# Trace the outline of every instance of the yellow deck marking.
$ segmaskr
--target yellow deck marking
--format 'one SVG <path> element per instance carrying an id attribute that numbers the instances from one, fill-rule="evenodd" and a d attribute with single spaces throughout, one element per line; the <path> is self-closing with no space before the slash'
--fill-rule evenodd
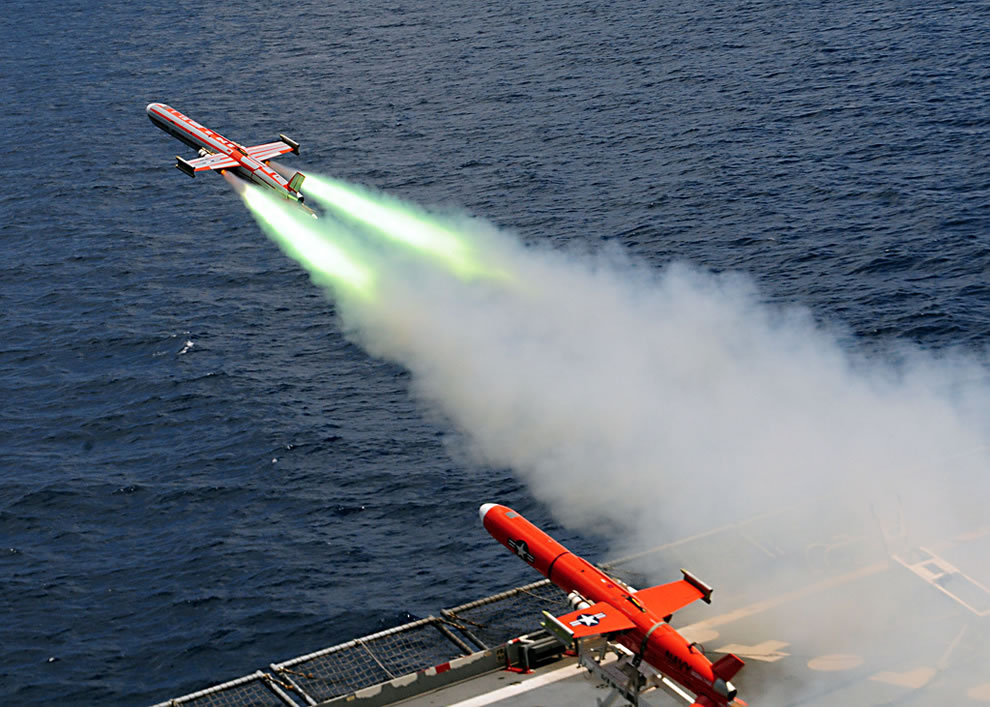
<path id="1" fill-rule="evenodd" d="M 990 534 L 990 525 L 983 526 L 973 531 L 960 534 L 956 536 L 953 540 L 959 543 L 968 542 L 980 539 Z"/>
<path id="2" fill-rule="evenodd" d="M 717 649 L 715 652 L 720 653 L 732 653 L 743 659 L 760 661 L 765 662 L 775 662 L 790 655 L 779 650 L 789 645 L 789 643 L 781 641 L 769 640 L 756 645 L 749 646 L 738 644 L 730 644 Z"/>
<path id="3" fill-rule="evenodd" d="M 990 683 L 986 683 L 972 688 L 967 691 L 967 696 L 976 701 L 985 702 L 990 702 Z"/>
<path id="4" fill-rule="evenodd" d="M 932 668 L 924 667 L 902 673 L 888 672 L 882 672 L 871 676 L 870 680 L 913 689 L 919 689 L 927 684 L 936 674 L 936 670 Z"/>

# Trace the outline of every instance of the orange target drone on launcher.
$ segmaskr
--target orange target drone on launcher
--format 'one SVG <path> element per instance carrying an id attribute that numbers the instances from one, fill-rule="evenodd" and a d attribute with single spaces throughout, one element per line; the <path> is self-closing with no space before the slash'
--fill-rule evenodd
<path id="1" fill-rule="evenodd" d="M 615 692 L 606 704 L 619 695 L 638 705 L 641 692 L 662 686 L 698 707 L 741 707 L 747 704 L 735 696 L 737 691 L 730 681 L 743 666 L 743 661 L 731 653 L 711 663 L 696 643 L 690 643 L 669 624 L 673 613 L 698 599 L 709 603 L 712 589 L 685 570 L 681 580 L 637 591 L 577 556 L 510 508 L 496 504 L 486 504 L 480 507 L 481 522 L 491 535 L 568 594 L 568 600 L 575 610 L 557 618 L 544 611 L 543 626 L 561 642 L 579 655 L 584 666 L 611 684 Z M 601 670 L 605 642 L 620 654 L 621 679 L 614 679 L 615 671 Z M 585 649 L 597 640 L 598 649 Z"/>

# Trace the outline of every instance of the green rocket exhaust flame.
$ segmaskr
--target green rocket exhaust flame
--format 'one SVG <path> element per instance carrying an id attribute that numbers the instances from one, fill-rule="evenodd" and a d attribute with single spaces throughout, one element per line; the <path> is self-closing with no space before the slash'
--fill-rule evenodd
<path id="1" fill-rule="evenodd" d="M 336 234 L 329 231 L 332 226 L 325 223 L 319 224 L 289 204 L 249 184 L 242 192 L 242 198 L 262 226 L 283 251 L 302 265 L 318 284 L 345 290 L 366 297 L 374 293 L 374 276 L 365 262 L 361 262 L 360 248 L 352 244 L 348 234 L 342 231 Z"/>
<path id="2" fill-rule="evenodd" d="M 306 182 L 307 193 L 338 214 L 376 232 L 384 237 L 440 262 L 457 276 L 464 278 L 494 274 L 479 262 L 478 255 L 461 235 L 438 220 L 416 209 L 341 181 L 310 174 Z"/>
<path id="3" fill-rule="evenodd" d="M 501 266 L 490 264 L 496 251 L 483 233 L 470 226 L 461 231 L 453 220 L 447 221 L 385 195 L 337 180 L 311 174 L 306 181 L 306 193 L 338 218 L 310 219 L 295 206 L 262 189 L 240 183 L 232 175 L 229 180 L 262 227 L 284 252 L 303 266 L 318 285 L 331 288 L 339 295 L 345 293 L 368 299 L 379 297 L 385 269 L 399 264 L 404 258 L 395 259 L 403 250 L 414 254 L 423 264 L 466 281 L 478 279 L 507 281 L 514 280 Z"/>

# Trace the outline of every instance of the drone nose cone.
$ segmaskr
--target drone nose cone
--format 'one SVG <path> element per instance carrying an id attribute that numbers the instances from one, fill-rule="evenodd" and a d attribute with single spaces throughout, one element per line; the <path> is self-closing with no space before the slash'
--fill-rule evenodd
<path id="1" fill-rule="evenodd" d="M 483 524 L 486 515 L 491 509 L 497 505 L 493 503 L 487 503 L 480 506 L 479 512 L 479 516 Z"/>

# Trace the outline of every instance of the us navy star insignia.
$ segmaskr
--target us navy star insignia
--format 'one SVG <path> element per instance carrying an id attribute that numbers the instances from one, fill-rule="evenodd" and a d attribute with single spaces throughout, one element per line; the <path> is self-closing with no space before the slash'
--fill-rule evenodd
<path id="1" fill-rule="evenodd" d="M 607 618 L 605 612 L 600 612 L 596 614 L 580 614 L 575 621 L 570 622 L 570 626 L 574 627 L 581 625 L 588 627 L 599 625 L 601 619 Z"/>

